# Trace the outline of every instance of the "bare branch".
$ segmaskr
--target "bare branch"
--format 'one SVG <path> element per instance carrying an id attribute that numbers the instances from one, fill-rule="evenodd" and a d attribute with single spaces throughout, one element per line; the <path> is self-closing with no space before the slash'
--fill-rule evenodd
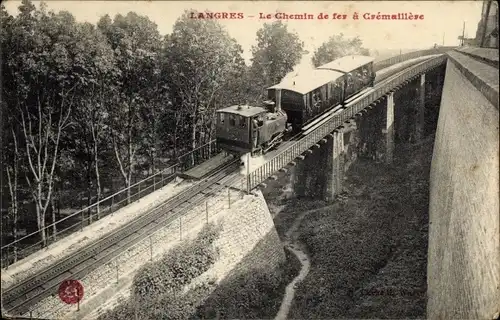
<path id="1" fill-rule="evenodd" d="M 119 151 L 117 145 L 116 138 L 114 133 L 112 133 L 112 140 L 115 153 L 115 155 L 119 164 L 120 170 L 124 178 L 127 180 L 127 176 L 124 169 Z"/>
<path id="2" fill-rule="evenodd" d="M 26 142 L 27 157 L 32 172 L 36 180 L 39 182 L 40 178 L 37 174 L 36 170 L 35 170 L 31 156 L 30 147 L 30 140 L 28 137 L 25 118 L 22 110 L 20 110 L 20 112 L 22 120 L 22 124 L 23 132 Z M 31 188 L 31 184 L 28 180 L 28 183 Z"/>

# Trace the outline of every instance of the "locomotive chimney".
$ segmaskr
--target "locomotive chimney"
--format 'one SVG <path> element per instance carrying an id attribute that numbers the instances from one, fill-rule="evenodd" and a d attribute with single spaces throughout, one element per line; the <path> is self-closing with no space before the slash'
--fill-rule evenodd
<path id="1" fill-rule="evenodd" d="M 281 89 L 276 89 L 275 92 L 275 97 L 276 99 L 275 104 L 276 108 L 276 112 L 279 112 L 281 109 Z"/>

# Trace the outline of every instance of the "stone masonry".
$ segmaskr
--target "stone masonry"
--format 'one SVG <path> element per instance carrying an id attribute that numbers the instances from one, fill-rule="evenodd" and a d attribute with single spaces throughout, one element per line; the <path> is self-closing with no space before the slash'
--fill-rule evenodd
<path id="1" fill-rule="evenodd" d="M 498 101 L 498 70 L 457 52 L 451 52 L 447 65 L 446 74 L 431 167 L 430 184 L 428 268 L 428 292 L 427 319 L 497 319 L 500 311 L 500 229 L 499 206 L 499 155 L 498 151 L 499 139 L 499 114 L 498 107 L 492 104 L 485 92 L 496 92 L 496 101 Z"/>
<path id="2" fill-rule="evenodd" d="M 220 257 L 209 270 L 194 280 L 190 285 L 213 279 L 218 283 L 235 271 L 235 267 L 251 270 L 253 267 L 271 268 L 278 265 L 285 260 L 284 250 L 274 226 L 272 218 L 264 198 L 260 192 L 256 192 L 256 195 L 245 195 L 242 200 L 241 194 L 233 190 L 231 196 L 232 201 L 230 210 L 226 195 L 218 200 L 219 206 L 209 211 L 209 221 L 222 224 L 221 234 L 215 245 L 220 249 Z M 69 319 L 94 319 L 105 311 L 114 308 L 121 300 L 129 297 L 133 276 L 142 263 L 149 261 L 146 257 L 138 260 L 134 269 L 120 277 L 118 283 L 111 281 L 107 289 L 91 298 L 88 302 L 88 306 L 82 305 L 80 312 L 73 311 L 65 316 Z M 183 239 L 194 238 L 206 222 L 206 215 L 202 212 L 192 219 L 192 221 L 183 235 Z M 155 246 L 156 258 L 165 253 L 179 242 L 179 234 L 177 229 L 177 240 L 173 239 L 162 247 Z M 251 253 L 252 259 L 245 259 L 245 265 L 239 263 Z"/>

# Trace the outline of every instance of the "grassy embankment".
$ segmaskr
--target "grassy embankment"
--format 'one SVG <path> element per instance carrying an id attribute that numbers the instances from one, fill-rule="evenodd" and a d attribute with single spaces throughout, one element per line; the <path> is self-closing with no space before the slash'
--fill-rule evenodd
<path id="1" fill-rule="evenodd" d="M 301 212 L 312 210 L 299 227 L 299 240 L 306 245 L 312 264 L 310 273 L 299 286 L 289 317 L 304 319 L 335 318 L 425 318 L 428 215 L 428 186 L 433 137 L 429 137 L 417 145 L 409 146 L 396 155 L 394 165 L 389 167 L 383 164 L 360 160 L 352 166 L 348 173 L 342 200 L 328 207 L 321 201 L 289 201 L 285 209 L 274 218 L 280 236 Z M 326 206 L 322 209 L 310 210 Z"/>

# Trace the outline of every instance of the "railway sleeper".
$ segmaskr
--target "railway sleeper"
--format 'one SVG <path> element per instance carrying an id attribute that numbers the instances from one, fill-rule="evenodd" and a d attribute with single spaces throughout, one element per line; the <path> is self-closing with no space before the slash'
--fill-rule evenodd
<path id="1" fill-rule="evenodd" d="M 72 274 L 75 274 L 89 268 L 90 267 L 94 266 L 97 260 L 95 257 L 91 257 L 91 258 L 86 260 L 82 263 L 79 264 L 73 268 L 69 270 Z"/>
<path id="2" fill-rule="evenodd" d="M 197 195 L 189 200 L 188 201 L 192 204 L 196 204 L 200 201 L 206 197 L 202 196 L 204 195 L 198 194 Z"/>
<path id="3" fill-rule="evenodd" d="M 138 242 L 144 235 L 149 233 L 150 231 L 149 227 L 148 229 L 144 229 L 138 230 L 136 232 L 125 239 L 116 244 L 116 246 L 117 248 L 126 249 L 126 247 L 130 245 L 130 243 Z"/>
<path id="4" fill-rule="evenodd" d="M 71 278 L 73 274 L 72 272 L 68 271 L 67 271 L 63 273 L 54 278 L 53 277 L 50 281 L 46 282 L 39 287 L 43 288 L 44 290 L 48 290 L 55 286 L 57 286 L 65 280 L 67 280 Z"/>
<path id="5" fill-rule="evenodd" d="M 175 208 L 169 211 L 170 212 L 174 213 L 175 214 L 176 214 L 180 212 L 184 211 L 184 208 L 178 207 L 176 208 Z"/>
<path id="6" fill-rule="evenodd" d="M 101 251 L 96 255 L 95 256 L 94 255 L 95 259 L 99 260 L 107 255 L 116 249 L 116 244 L 113 245 Z"/>
<path id="7" fill-rule="evenodd" d="M 214 184 L 219 185 L 226 185 L 229 180 L 230 182 L 231 178 L 230 176 L 227 176 L 223 178 Z"/>
<path id="8" fill-rule="evenodd" d="M 208 195 L 211 191 L 207 189 L 205 190 L 203 190 L 199 192 L 199 194 Z"/>

